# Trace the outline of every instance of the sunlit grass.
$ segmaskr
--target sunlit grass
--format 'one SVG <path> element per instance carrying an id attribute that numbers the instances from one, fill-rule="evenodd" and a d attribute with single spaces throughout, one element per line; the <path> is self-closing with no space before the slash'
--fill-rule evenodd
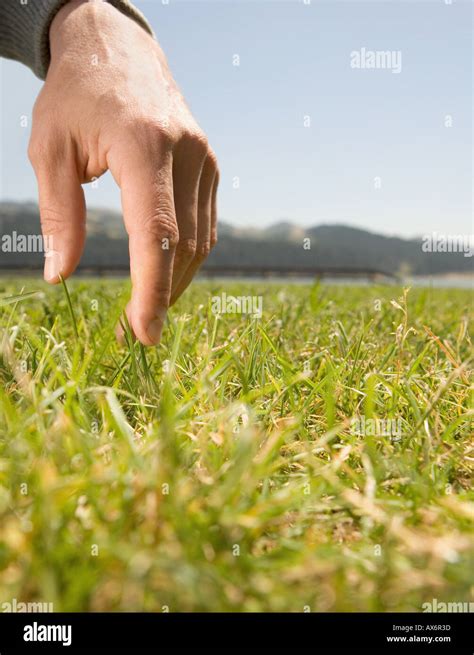
<path id="1" fill-rule="evenodd" d="M 472 392 L 470 388 L 472 297 L 467 291 L 411 290 L 405 298 L 399 288 L 196 283 L 170 314 L 162 345 L 154 349 L 115 343 L 114 329 L 125 303 L 128 286 L 119 280 L 68 282 L 70 300 L 63 287 L 47 288 L 35 280 L 0 282 L 0 602 L 41 600 L 54 603 L 55 610 L 242 611 L 421 610 L 423 601 L 474 601 L 474 542 Z M 262 319 L 236 314 L 213 315 L 210 297 L 222 293 L 263 296 Z M 352 419 L 394 419 L 402 435 L 358 434 Z"/>

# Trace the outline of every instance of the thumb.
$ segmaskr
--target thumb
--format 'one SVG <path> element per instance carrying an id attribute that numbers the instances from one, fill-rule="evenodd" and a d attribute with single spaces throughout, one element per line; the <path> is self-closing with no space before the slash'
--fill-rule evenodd
<path id="1" fill-rule="evenodd" d="M 86 213 L 84 196 L 73 157 L 63 159 L 44 151 L 40 153 L 30 147 L 29 154 L 38 182 L 40 219 L 44 243 L 45 257 L 44 277 L 47 282 L 58 283 L 60 275 L 65 278 L 72 274 L 78 265 L 83 251 L 85 238 L 85 219 Z"/>

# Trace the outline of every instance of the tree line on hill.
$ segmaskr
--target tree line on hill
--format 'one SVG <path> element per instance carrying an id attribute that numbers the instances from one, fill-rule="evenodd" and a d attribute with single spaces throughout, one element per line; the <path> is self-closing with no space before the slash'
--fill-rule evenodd
<path id="1" fill-rule="evenodd" d="M 421 238 L 411 240 L 386 236 L 343 225 L 319 225 L 305 229 L 289 223 L 279 223 L 263 229 L 241 229 L 222 222 L 219 228 L 219 242 L 203 267 L 209 270 L 222 267 L 239 269 L 255 267 L 265 269 L 323 270 L 344 269 L 355 271 L 378 271 L 393 275 L 401 273 L 416 275 L 427 275 L 457 273 L 473 273 L 473 258 L 466 252 L 427 251 Z M 21 270 L 41 268 L 43 264 L 43 254 L 38 238 L 40 234 L 38 207 L 33 203 L 2 202 L 0 206 L 0 269 Z M 127 270 L 129 265 L 128 242 L 119 213 L 96 209 L 88 211 L 88 234 L 86 246 L 79 268 L 85 270 Z"/>

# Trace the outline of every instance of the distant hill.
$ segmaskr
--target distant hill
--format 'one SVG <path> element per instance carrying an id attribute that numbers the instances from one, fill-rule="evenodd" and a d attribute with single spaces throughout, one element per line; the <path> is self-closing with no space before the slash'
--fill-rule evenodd
<path id="1" fill-rule="evenodd" d="M 406 240 L 401 238 L 384 236 L 364 230 L 341 225 L 322 225 L 306 228 L 287 222 L 279 223 L 262 229 L 254 228 L 239 228 L 221 221 L 219 229 L 219 243 L 207 261 L 206 267 L 246 267 L 259 266 L 263 267 L 308 269 L 313 268 L 327 269 L 376 270 L 392 274 L 403 272 L 418 275 L 457 273 L 471 273 L 473 269 L 473 258 L 465 257 L 463 253 L 423 253 L 421 239 Z M 88 238 L 80 268 L 128 269 L 128 243 L 120 214 L 111 210 L 93 209 L 88 211 Z M 0 268 L 25 269 L 42 267 L 43 253 L 19 252 L 5 252 L 5 244 L 9 235 L 39 235 L 39 216 L 36 204 L 5 202 L 0 204 Z"/>

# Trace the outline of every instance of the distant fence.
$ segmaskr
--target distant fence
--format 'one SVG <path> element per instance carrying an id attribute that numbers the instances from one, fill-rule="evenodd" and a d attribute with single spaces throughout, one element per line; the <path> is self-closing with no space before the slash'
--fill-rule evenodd
<path id="1" fill-rule="evenodd" d="M 205 277 L 225 277 L 229 276 L 252 277 L 285 277 L 328 278 L 367 278 L 372 280 L 385 278 L 396 279 L 395 275 L 389 272 L 372 269 L 328 267 L 324 268 L 310 267 L 298 268 L 300 267 L 270 266 L 249 266 L 245 265 L 239 266 L 234 265 L 230 266 L 204 266 L 199 270 Z"/>
<path id="2" fill-rule="evenodd" d="M 360 278 L 374 280 L 381 280 L 386 279 L 395 280 L 396 276 L 392 273 L 374 269 L 326 267 L 328 268 L 306 267 L 302 268 L 283 266 L 260 266 L 250 265 L 208 266 L 204 265 L 199 271 L 200 275 L 207 278 L 226 277 L 283 277 L 306 278 Z M 78 275 L 102 276 L 113 275 L 124 276 L 129 274 L 129 268 L 124 266 L 109 267 L 97 266 L 84 266 L 77 269 Z M 40 265 L 25 267 L 10 266 L 0 263 L 0 273 L 30 274 L 42 270 Z"/>

